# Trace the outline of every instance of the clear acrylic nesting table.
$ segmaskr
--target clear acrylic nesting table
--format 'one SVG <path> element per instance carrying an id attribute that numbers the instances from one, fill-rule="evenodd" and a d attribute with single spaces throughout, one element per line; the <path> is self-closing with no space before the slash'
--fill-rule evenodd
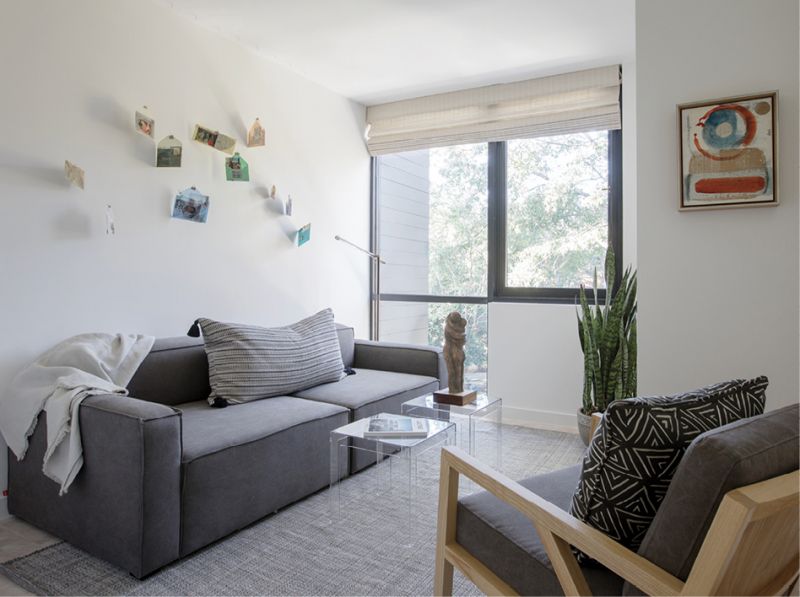
<path id="1" fill-rule="evenodd" d="M 421 417 L 456 423 L 459 446 L 473 456 L 486 460 L 488 455 L 478 447 L 489 443 L 489 450 L 494 443 L 493 456 L 487 461 L 498 470 L 502 470 L 502 398 L 497 397 L 493 398 L 484 393 L 480 393 L 472 403 L 462 406 L 439 403 L 434 401 L 433 394 L 424 395 L 405 402 L 401 407 L 401 413 L 410 416 Z"/>
<path id="2" fill-rule="evenodd" d="M 370 416 L 338 428 L 330 432 L 330 487 L 335 509 L 341 509 L 341 480 L 349 474 L 349 450 L 358 450 L 374 453 L 378 466 L 384 459 L 388 459 L 391 486 L 392 471 L 395 460 L 402 464 L 404 476 L 407 480 L 408 502 L 409 514 L 412 509 L 412 501 L 416 484 L 416 464 L 421 455 L 445 445 L 456 445 L 456 427 L 454 423 L 444 420 L 428 419 L 428 435 L 424 437 L 395 438 L 384 438 L 364 437 L 364 432 L 369 428 Z M 382 413 L 376 416 L 391 418 L 406 418 L 401 415 Z"/>

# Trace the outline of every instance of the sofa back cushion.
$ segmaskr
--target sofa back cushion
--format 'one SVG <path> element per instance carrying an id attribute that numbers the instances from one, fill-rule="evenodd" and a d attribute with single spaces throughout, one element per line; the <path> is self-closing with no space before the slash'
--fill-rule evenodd
<path id="1" fill-rule="evenodd" d="M 686 580 L 721 501 L 728 491 L 794 471 L 800 467 L 798 422 L 800 407 L 796 404 L 763 415 L 743 420 L 703 433 L 692 442 L 676 471 L 671 484 L 654 520 L 643 540 L 638 553 L 681 580 Z M 623 592 L 627 595 L 641 595 L 636 588 L 628 585 Z"/>
<path id="2" fill-rule="evenodd" d="M 580 481 L 572 500 L 571 513 L 632 550 L 639 547 L 663 500 L 679 463 L 691 442 L 704 432 L 763 412 L 767 379 L 763 376 L 752 380 L 737 380 L 716 384 L 680 395 L 625 399 L 613 402 L 608 408 L 585 455 Z"/>
<path id="3" fill-rule="evenodd" d="M 332 310 L 327 309 L 288 326 L 269 328 L 250 325 L 224 323 L 202 318 L 196 321 L 202 331 L 209 367 L 209 379 L 211 390 L 208 400 L 213 405 L 240 403 L 289 394 L 325 383 L 339 381 L 345 372 Z"/>
<path id="4" fill-rule="evenodd" d="M 207 399 L 211 391 L 209 381 L 208 361 L 202 339 L 184 336 L 156 339 L 151 351 L 142 363 L 128 385 L 129 394 L 133 397 L 144 400 L 172 406 L 189 402 Z M 336 330 L 344 367 L 352 367 L 354 360 L 354 328 L 336 323 Z"/>
<path id="5" fill-rule="evenodd" d="M 345 368 L 352 368 L 354 361 L 354 345 L 355 347 L 354 330 L 352 327 L 345 326 L 337 323 L 336 328 L 343 364 Z"/>
<path id="6" fill-rule="evenodd" d="M 129 394 L 133 397 L 144 400 L 169 405 L 175 405 L 207 398 L 210 392 L 208 369 L 208 363 L 202 340 L 194 338 L 175 337 L 157 339 L 148 355 L 144 360 L 128 385 Z"/>

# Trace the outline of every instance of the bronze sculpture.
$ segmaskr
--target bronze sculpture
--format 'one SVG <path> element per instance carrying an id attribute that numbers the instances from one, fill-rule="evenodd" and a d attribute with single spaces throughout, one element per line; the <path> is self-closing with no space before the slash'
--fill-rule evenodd
<path id="1" fill-rule="evenodd" d="M 445 342 L 444 343 L 444 357 L 448 372 L 449 384 L 449 391 L 456 394 L 464 391 L 464 366 L 465 356 L 464 347 L 466 340 L 466 335 L 465 331 L 467 320 L 463 318 L 459 312 L 454 311 L 447 316 L 444 329 Z"/>

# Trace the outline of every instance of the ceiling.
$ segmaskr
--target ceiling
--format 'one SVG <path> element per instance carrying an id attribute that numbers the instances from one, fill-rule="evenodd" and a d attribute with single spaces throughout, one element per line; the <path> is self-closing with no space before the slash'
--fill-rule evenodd
<path id="1" fill-rule="evenodd" d="M 224 0 L 161 0 L 164 4 L 210 29 L 237 41 L 260 54 L 344 96 L 367 105 L 439 92 L 512 81 L 608 64 L 634 57 L 634 0 Z"/>

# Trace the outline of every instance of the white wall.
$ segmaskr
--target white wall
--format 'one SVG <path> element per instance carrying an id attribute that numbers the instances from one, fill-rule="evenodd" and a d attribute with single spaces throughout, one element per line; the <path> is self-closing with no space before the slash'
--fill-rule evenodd
<path id="1" fill-rule="evenodd" d="M 508 422 L 573 431 L 577 431 L 576 412 L 580 406 L 583 384 L 583 357 L 579 343 L 574 306 L 521 303 L 496 303 L 489 304 L 489 392 L 504 399 L 504 417 Z M 622 100 L 623 146 L 623 262 L 636 266 L 636 88 L 637 66 L 632 55 L 615 59 L 622 64 L 623 78 Z M 615 63 L 610 58 L 606 64 Z"/>
<path id="2" fill-rule="evenodd" d="M 673 392 L 729 378 L 768 375 L 767 408 L 774 408 L 798 401 L 798 311 L 798 92 L 798 0 L 675 0 L 668 2 L 637 1 L 638 220 L 640 388 L 646 392 Z M 720 210 L 684 213 L 678 211 L 677 132 L 675 106 L 679 103 L 772 90 L 779 90 L 778 180 L 781 204 L 776 207 Z"/>
<path id="3" fill-rule="evenodd" d="M 199 27 L 159 4 L 132 0 L 4 3 L 0 27 L 2 143 L 0 147 L 0 256 L 2 288 L 0 363 L 0 392 L 18 369 L 58 340 L 85 331 L 139 332 L 160 336 L 183 335 L 196 316 L 265 324 L 284 324 L 331 305 L 340 321 L 352 323 L 360 337 L 368 336 L 368 259 L 333 238 L 337 233 L 363 246 L 368 246 L 369 160 L 363 143 L 364 109 Z M 252 183 L 225 182 L 222 153 L 189 140 L 192 127 L 198 122 L 238 137 L 241 154 L 249 161 Z M 184 142 L 184 166 L 179 169 L 155 169 L 153 142 L 131 130 L 134 110 L 145 103 L 155 113 L 157 139 L 172 133 Z M 202 225 L 168 218 L 169 201 L 176 191 L 194 185 L 211 196 L 209 223 Z M 273 184 L 294 199 L 293 223 L 273 212 L 263 194 Z M 245 128 L 259 116 L 267 132 L 267 148 L 242 148 Z M 62 176 L 65 158 L 86 169 L 86 191 L 68 186 Z M 311 222 L 312 242 L 298 249 L 283 231 Z M 104 204 L 112 203 L 118 232 L 116 237 L 105 237 Z M 0 457 L 0 487 L 6 487 L 6 460 Z"/>

